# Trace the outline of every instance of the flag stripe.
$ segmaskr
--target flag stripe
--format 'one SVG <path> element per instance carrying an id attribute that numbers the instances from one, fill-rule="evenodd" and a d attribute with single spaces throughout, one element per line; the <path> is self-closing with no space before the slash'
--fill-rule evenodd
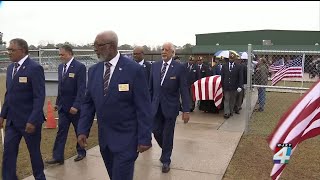
<path id="1" fill-rule="evenodd" d="M 214 76 L 206 77 L 198 80 L 192 84 L 192 88 L 193 98 L 195 100 L 214 100 L 215 106 L 219 109 L 222 102 L 223 94 L 221 81 L 221 77 L 220 75 L 216 75 Z"/>
<path id="2" fill-rule="evenodd" d="M 281 118 L 276 128 L 268 139 L 269 146 L 274 152 L 277 143 L 288 143 L 292 144 L 292 148 L 291 155 L 299 143 L 304 140 L 315 136 L 320 135 L 320 81 L 317 81 L 311 89 L 301 98 L 292 105 L 289 109 Z M 283 171 L 285 164 L 274 164 L 273 168 L 270 175 L 272 179 L 278 179 Z"/>

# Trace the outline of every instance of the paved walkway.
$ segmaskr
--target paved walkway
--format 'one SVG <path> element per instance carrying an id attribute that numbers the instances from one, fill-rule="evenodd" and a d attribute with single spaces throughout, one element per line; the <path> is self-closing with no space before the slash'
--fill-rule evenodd
<path id="1" fill-rule="evenodd" d="M 227 120 L 224 119 L 222 110 L 219 114 L 204 113 L 199 111 L 191 112 L 191 119 L 188 124 L 184 124 L 181 120 L 181 116 L 179 116 L 176 125 L 174 143 L 174 147 L 172 157 L 171 169 L 169 173 L 165 174 L 161 172 L 161 165 L 159 158 L 161 154 L 161 150 L 155 140 L 153 140 L 153 147 L 146 152 L 139 155 L 135 165 L 135 169 L 134 180 L 193 180 L 197 179 L 204 180 L 221 180 L 236 149 L 245 127 L 245 109 L 242 109 L 240 116 L 236 114 Z M 86 159 L 79 162 L 73 162 L 74 157 L 65 161 L 65 165 L 54 165 L 45 170 L 47 180 L 69 180 L 73 179 L 82 180 L 96 180 L 109 179 L 108 175 L 99 151 L 98 146 L 88 150 Z M 254 92 L 253 101 L 257 99 L 257 93 Z M 24 180 L 33 180 L 33 177 L 29 177 Z M 243 107 L 246 107 L 244 102 Z"/>

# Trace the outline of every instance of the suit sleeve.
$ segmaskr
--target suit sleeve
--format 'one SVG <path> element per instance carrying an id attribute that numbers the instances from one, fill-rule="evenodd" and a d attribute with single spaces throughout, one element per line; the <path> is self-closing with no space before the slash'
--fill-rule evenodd
<path id="1" fill-rule="evenodd" d="M 155 65 L 151 64 L 150 73 L 149 80 L 148 84 L 149 82 L 149 93 L 152 101 L 153 95 L 153 69 L 154 67 L 153 66 Z"/>
<path id="2" fill-rule="evenodd" d="M 182 111 L 185 112 L 190 112 L 190 95 L 187 80 L 187 69 L 182 66 L 180 66 L 180 71 L 179 86 L 180 92 L 182 99 Z"/>
<path id="3" fill-rule="evenodd" d="M 60 102 L 59 103 L 60 99 L 60 89 L 59 91 L 60 82 L 59 78 L 61 73 L 62 73 L 60 69 L 61 64 L 60 66 L 59 64 L 58 71 L 58 85 L 59 83 L 58 87 L 58 91 L 56 99 L 56 103 L 54 104 L 58 106 Z"/>
<path id="4" fill-rule="evenodd" d="M 150 94 L 149 94 L 147 82 L 145 77 L 143 68 L 139 66 L 139 68 L 134 79 L 133 88 L 133 97 L 136 110 L 138 125 L 138 145 L 151 145 L 151 141 L 152 139 L 151 135 L 152 131 L 152 125 L 153 123 L 151 113 L 151 105 Z"/>
<path id="5" fill-rule="evenodd" d="M 225 71 L 225 65 L 223 65 L 221 69 L 221 80 L 222 90 L 223 88 L 224 83 L 225 73 L 224 75 Z"/>
<path id="6" fill-rule="evenodd" d="M 88 83 L 84 96 L 83 101 L 81 104 L 80 118 L 78 124 L 78 133 L 77 135 L 83 134 L 89 137 L 90 130 L 92 126 L 96 110 L 95 109 L 94 103 L 92 98 L 90 89 L 92 81 L 93 80 L 90 80 L 91 69 L 89 69 L 88 78 Z"/>
<path id="7" fill-rule="evenodd" d="M 81 103 L 83 99 L 86 87 L 86 69 L 85 65 L 81 64 L 78 74 L 77 83 L 77 95 L 75 100 L 73 104 L 73 107 L 79 110 L 81 105 Z"/>
<path id="8" fill-rule="evenodd" d="M 32 74 L 31 79 L 33 94 L 33 109 L 30 116 L 28 120 L 28 122 L 34 125 L 39 124 L 41 124 L 43 121 L 43 110 L 45 98 L 45 81 L 44 70 L 42 66 L 38 65 L 33 68 L 32 70 Z"/>
<path id="9" fill-rule="evenodd" d="M 4 99 L 4 103 L 1 110 L 1 114 L 0 117 L 4 118 L 5 119 L 6 119 L 8 111 L 8 104 L 7 95 L 7 91 L 6 91 Z M 7 73 L 7 77 L 11 76 L 10 75 L 10 73 L 8 69 Z M 6 89 L 8 89 L 8 85 L 6 80 Z M 11 68 L 7 68 L 9 69 Z"/>
<path id="10" fill-rule="evenodd" d="M 239 72 L 238 77 L 239 75 L 239 83 L 238 87 L 242 88 L 243 90 L 243 80 L 244 76 L 243 78 L 244 71 L 243 66 L 239 66 Z"/>

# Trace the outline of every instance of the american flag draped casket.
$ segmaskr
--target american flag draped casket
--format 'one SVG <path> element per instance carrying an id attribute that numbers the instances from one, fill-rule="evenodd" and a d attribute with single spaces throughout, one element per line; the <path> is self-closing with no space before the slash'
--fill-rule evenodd
<path id="1" fill-rule="evenodd" d="M 221 77 L 220 75 L 217 75 L 213 76 L 205 77 L 196 81 L 192 84 L 192 90 L 193 100 L 214 100 L 215 105 L 219 110 L 221 105 L 223 96 L 222 88 Z"/>

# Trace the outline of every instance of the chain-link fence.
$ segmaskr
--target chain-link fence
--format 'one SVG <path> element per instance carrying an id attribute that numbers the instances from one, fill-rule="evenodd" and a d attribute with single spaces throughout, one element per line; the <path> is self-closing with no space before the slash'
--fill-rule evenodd
<path id="1" fill-rule="evenodd" d="M 301 51 L 257 50 L 253 50 L 250 44 L 248 50 L 249 56 L 247 66 L 247 84 L 246 95 L 247 121 L 246 132 L 249 132 L 248 121 L 251 120 L 253 121 L 258 120 L 261 126 L 265 125 L 274 127 L 283 114 L 287 111 L 289 107 L 305 93 L 320 77 L 317 73 L 314 77 L 314 72 L 317 71 L 316 67 L 312 64 L 316 64 L 320 62 L 320 51 Z M 269 133 L 266 129 L 265 135 Z"/>
<path id="2" fill-rule="evenodd" d="M 59 55 L 59 50 L 57 49 L 41 49 L 37 50 L 30 50 L 29 52 L 29 56 L 36 61 L 37 61 L 43 66 L 45 71 L 50 72 L 56 72 L 58 71 L 58 67 L 61 62 Z M 85 65 L 86 65 L 87 69 L 94 64 L 98 62 L 98 59 L 94 50 L 90 49 L 75 49 L 73 50 L 74 54 L 74 57 Z M 1 72 L 5 72 L 7 67 L 11 62 L 5 52 L 4 53 L 2 57 L 0 57 L 0 70 Z M 132 59 L 132 50 L 119 50 L 119 51 L 122 55 L 126 56 L 131 59 Z"/>

